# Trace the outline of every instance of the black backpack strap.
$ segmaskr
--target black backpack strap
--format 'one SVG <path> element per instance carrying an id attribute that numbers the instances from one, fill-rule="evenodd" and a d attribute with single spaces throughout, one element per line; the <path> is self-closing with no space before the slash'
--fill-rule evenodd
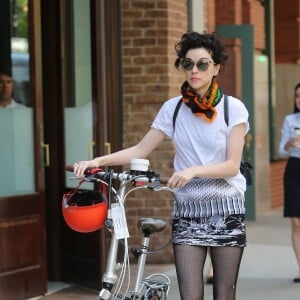
<path id="1" fill-rule="evenodd" d="M 227 95 L 224 95 L 224 117 L 227 127 L 228 125 L 229 120 L 228 105 L 228 99 Z"/>
<path id="2" fill-rule="evenodd" d="M 180 109 L 182 102 L 183 101 L 181 97 L 177 104 L 173 115 L 173 130 L 175 130 L 175 125 L 179 109 Z"/>

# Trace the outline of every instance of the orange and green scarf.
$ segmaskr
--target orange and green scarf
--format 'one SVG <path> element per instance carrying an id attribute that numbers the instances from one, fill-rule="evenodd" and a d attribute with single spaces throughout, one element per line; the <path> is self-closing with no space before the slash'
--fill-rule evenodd
<path id="1" fill-rule="evenodd" d="M 221 89 L 218 84 L 216 80 L 213 80 L 208 90 L 203 97 L 194 92 L 194 91 L 190 86 L 186 80 L 181 87 L 182 98 L 185 104 L 191 109 L 194 114 L 203 118 L 206 122 L 212 123 L 214 120 L 217 114 L 215 107 L 220 101 L 223 95 Z"/>

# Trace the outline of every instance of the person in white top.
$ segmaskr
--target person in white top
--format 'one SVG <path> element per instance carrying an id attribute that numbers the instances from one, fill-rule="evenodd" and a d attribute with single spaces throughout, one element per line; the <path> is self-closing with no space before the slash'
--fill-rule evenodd
<path id="1" fill-rule="evenodd" d="M 0 71 L 0 108 L 19 108 L 24 107 L 26 106 L 22 104 L 17 102 L 13 99 L 13 93 L 14 87 L 13 78 L 8 74 L 6 72 Z"/>
<path id="2" fill-rule="evenodd" d="M 233 97 L 228 96 L 228 105 L 229 121 L 227 126 L 224 117 L 224 96 L 216 78 L 227 59 L 224 47 L 215 34 L 202 34 L 195 32 L 186 32 L 175 46 L 177 57 L 175 64 L 176 69 L 184 73 L 185 80 L 181 88 L 181 95 L 168 100 L 163 105 L 145 136 L 136 145 L 112 154 L 97 157 L 92 160 L 74 163 L 74 173 L 78 176 L 82 176 L 88 167 L 110 166 L 127 164 L 134 158 L 146 158 L 165 138 L 172 139 L 175 146 L 174 171 L 170 176 L 167 185 L 175 188 L 176 192 L 172 216 L 173 220 L 173 249 L 181 299 L 186 300 L 203 299 L 204 291 L 204 283 L 203 272 L 208 250 L 209 248 L 214 272 L 214 299 L 235 300 L 238 273 L 243 252 L 246 242 L 244 194 L 246 187 L 245 179 L 240 172 L 240 168 L 244 139 L 249 127 L 247 110 L 241 101 Z M 175 126 L 173 126 L 173 118 L 176 106 L 181 99 L 182 104 L 178 112 Z"/>
<path id="3" fill-rule="evenodd" d="M 281 139 L 279 145 L 279 153 L 281 157 L 288 158 L 284 174 L 284 210 L 283 215 L 286 217 L 291 218 L 292 238 L 292 243 L 298 265 L 298 275 L 292 280 L 296 283 L 300 283 L 300 203 L 299 199 L 300 191 L 300 82 L 295 87 L 295 92 L 294 113 L 285 116 L 281 132 Z"/>

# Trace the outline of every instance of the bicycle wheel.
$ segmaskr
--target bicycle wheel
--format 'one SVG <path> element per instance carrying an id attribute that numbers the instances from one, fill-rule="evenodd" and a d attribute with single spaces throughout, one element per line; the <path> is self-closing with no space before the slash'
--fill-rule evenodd
<path id="1" fill-rule="evenodd" d="M 151 295 L 145 296 L 146 295 L 142 296 L 141 300 L 161 300 L 161 298 L 157 295 L 153 295 L 149 296 Z"/>
<path id="2" fill-rule="evenodd" d="M 166 295 L 165 291 L 164 291 L 160 289 L 154 289 L 148 288 L 145 293 L 141 298 L 141 300 L 164 300 L 166 299 Z"/>

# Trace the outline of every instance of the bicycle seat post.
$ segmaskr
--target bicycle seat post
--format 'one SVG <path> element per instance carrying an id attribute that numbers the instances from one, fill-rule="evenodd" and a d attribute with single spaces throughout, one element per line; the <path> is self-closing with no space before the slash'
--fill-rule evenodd
<path id="1" fill-rule="evenodd" d="M 160 219 L 148 218 L 140 218 L 138 222 L 138 228 L 142 230 L 143 234 L 142 243 L 139 253 L 137 274 L 135 287 L 134 289 L 134 293 L 138 293 L 140 291 L 143 279 L 146 260 L 149 248 L 150 240 L 150 236 L 155 233 L 158 232 L 162 231 L 166 226 L 166 222 Z"/>
<path id="2" fill-rule="evenodd" d="M 133 294 L 135 294 L 139 292 L 141 288 L 143 278 L 145 265 L 147 256 L 147 250 L 149 249 L 150 237 L 150 233 L 148 236 L 144 235 L 141 247 L 141 251 L 142 251 L 139 255 L 138 262 L 138 266 L 136 278 L 135 285 L 134 289 Z"/>

